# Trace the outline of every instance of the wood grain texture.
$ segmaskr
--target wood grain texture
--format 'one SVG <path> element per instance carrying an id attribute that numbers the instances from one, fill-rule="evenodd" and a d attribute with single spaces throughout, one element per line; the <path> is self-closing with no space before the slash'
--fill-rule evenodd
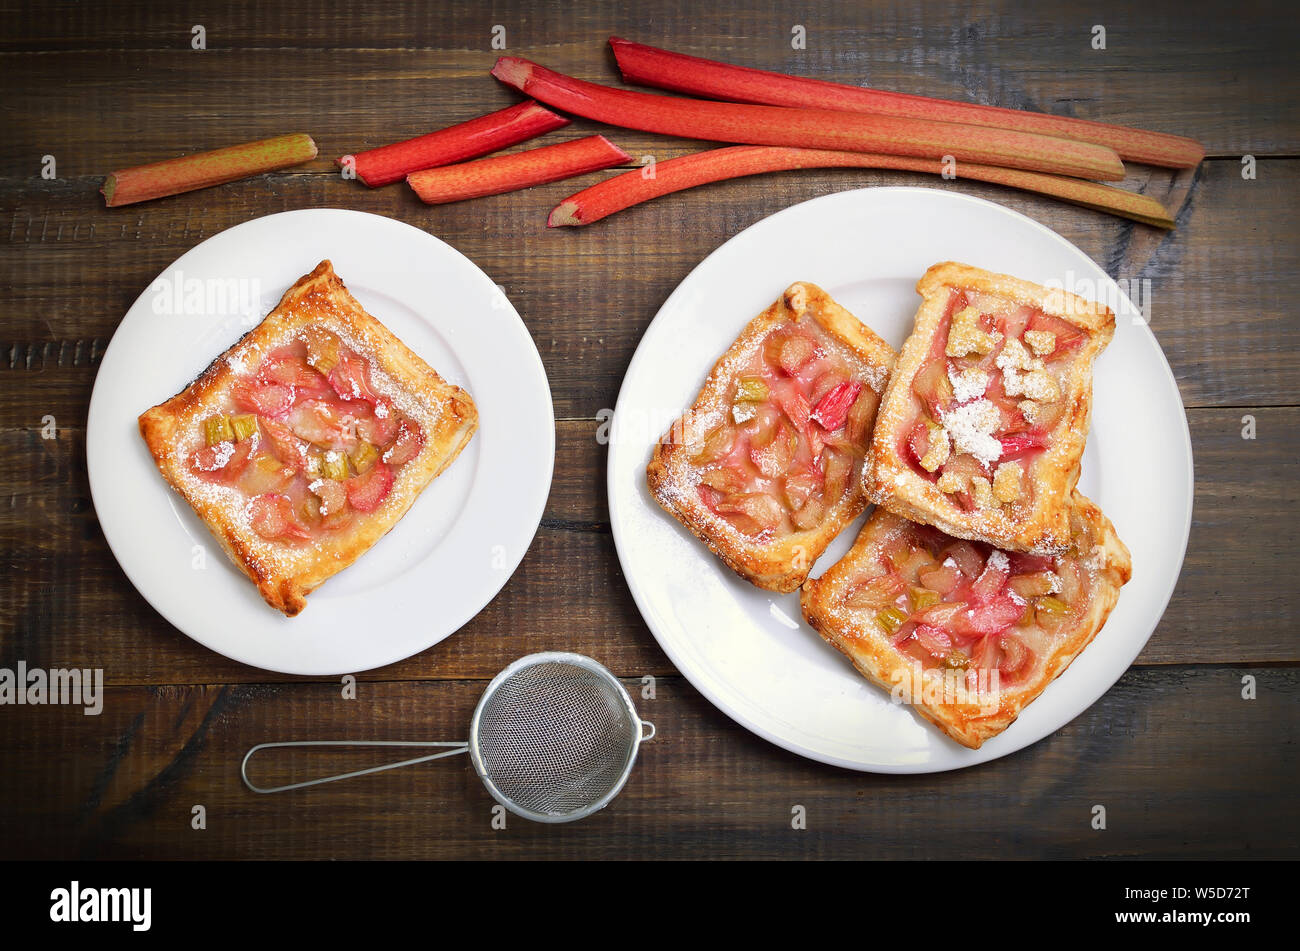
<path id="1" fill-rule="evenodd" d="M 344 207 L 386 215 L 428 230 L 467 255 L 505 289 L 534 336 L 548 374 L 558 417 L 590 416 L 613 404 L 624 370 L 645 328 L 668 295 L 702 258 L 743 228 L 789 205 L 830 192 L 871 185 L 913 185 L 950 189 L 990 199 L 1048 224 L 1150 302 L 1150 319 L 1189 406 L 1289 405 L 1298 402 L 1300 366 L 1277 341 L 1300 335 L 1300 312 L 1289 304 L 1293 274 L 1300 270 L 1300 249 L 1292 235 L 1300 210 L 1300 162 L 1262 162 L 1255 181 L 1243 181 L 1238 163 L 1217 160 L 1181 177 L 1165 171 L 1134 173 L 1134 185 L 1185 197 L 1178 230 L 1168 233 L 994 186 L 915 175 L 842 170 L 794 172 L 710 185 L 656 201 L 581 229 L 546 229 L 544 216 L 554 204 L 604 173 L 467 203 L 427 208 L 402 185 L 372 190 L 329 174 L 267 176 L 126 209 L 104 209 L 91 181 L 36 183 L 0 182 L 0 234 L 8 221 L 11 243 L 23 253 L 0 257 L 0 281 L 9 288 L 0 351 L 0 427 L 24 423 L 14 410 L 29 404 L 31 379 L 9 380 L 10 369 L 37 369 L 46 381 L 48 412 L 60 416 L 83 411 L 93 369 L 85 355 L 101 351 L 124 313 L 176 257 L 214 233 L 264 214 L 305 207 Z M 771 275 L 771 296 L 802 275 Z M 282 289 L 265 288 L 269 305 Z M 317 262 L 302 261 L 303 274 Z"/>
<path id="2" fill-rule="evenodd" d="M 351 129 L 370 128 L 392 136 L 393 113 L 366 108 L 381 81 L 397 78 L 438 81 L 440 103 L 481 102 L 483 91 L 449 93 L 447 78 L 487 85 L 484 75 L 499 51 L 492 49 L 493 26 L 504 26 L 507 49 L 585 78 L 612 81 L 617 75 L 602 44 L 613 34 L 748 65 L 902 91 L 1098 119 L 1190 135 L 1205 141 L 1212 154 L 1293 154 L 1300 149 L 1300 112 L 1284 89 L 1293 76 L 1290 52 L 1299 32 L 1295 13 L 1264 2 L 1238 4 L 1229 15 L 1212 2 L 1131 4 L 1075 1 L 1028 9 L 1014 1 L 928 4 L 835 2 L 795 9 L 780 0 L 757 0 L 742 7 L 673 2 L 625 5 L 538 3 L 356 5 L 344 10 L 325 0 L 257 7 L 235 0 L 158 11 L 107 3 L 26 3 L 5 20 L 6 88 L 39 82 L 47 94 L 60 86 L 59 110 L 100 108 L 122 92 L 104 81 L 106 56 L 128 48 L 140 69 L 125 80 L 174 113 L 203 118 L 229 117 L 231 101 L 240 102 L 239 118 L 282 115 L 281 87 L 293 82 L 296 100 L 322 127 L 326 117 L 348 117 Z M 410 117 L 429 107 L 429 95 L 412 84 L 386 84 L 381 94 Z M 198 22 L 206 31 L 207 50 L 191 50 L 192 27 Z M 1097 23 L 1107 28 L 1106 50 L 1091 49 L 1092 29 Z M 806 49 L 792 49 L 791 29 L 798 24 L 806 30 Z M 222 98 L 232 82 L 240 99 Z M 40 61 L 20 54 L 40 50 Z"/>
<path id="3" fill-rule="evenodd" d="M 0 666 L 102 667 L 109 686 L 103 716 L 86 718 L 77 707 L 0 707 L 0 858 L 848 858 L 1297 857 L 1295 705 L 1300 695 L 1295 539 L 1300 536 L 1300 378 L 1293 288 L 1300 273 L 1300 85 L 1294 67 L 1300 9 L 1263 3 L 1065 1 L 1031 8 L 1011 0 L 790 4 L 777 0 L 713 7 L 673 0 L 628 5 L 539 2 L 340 4 L 326 0 L 150 5 L 0 0 L 0 79 L 6 92 L 0 158 L 0 562 Z M 1187 407 L 1196 464 L 1196 506 L 1184 571 L 1165 616 L 1133 668 L 1085 714 L 1024 752 L 970 771 L 921 777 L 872 776 L 823 767 L 766 744 L 719 713 L 676 672 L 640 618 L 621 573 L 610 533 L 599 426 L 643 331 L 668 295 L 701 259 L 741 229 L 793 203 L 847 188 L 897 184 L 947 188 L 996 201 L 1054 228 L 1119 280 L 1138 282 Z M 167 624 L 130 585 L 98 529 L 85 470 L 85 417 L 97 366 L 122 316 L 161 271 L 201 240 L 262 214 L 307 207 L 346 207 L 401 219 L 449 241 L 504 287 L 539 346 L 558 415 L 555 477 L 541 528 L 520 568 L 490 606 L 441 646 L 360 677 L 358 700 L 340 700 L 338 683 L 255 671 L 210 653 Z M 593 81 L 617 82 L 605 39 L 613 34 L 736 63 L 911 92 L 1131 124 L 1199 137 L 1214 157 L 1192 173 L 1132 166 L 1124 186 L 1154 195 L 1178 214 L 1171 234 L 989 185 L 882 172 L 807 171 L 711 185 L 631 210 L 586 229 L 547 231 L 544 216 L 556 202 L 610 172 L 458 205 L 426 208 L 402 185 L 372 191 L 337 177 L 332 158 L 482 114 L 517 98 L 488 77 L 493 26 L 504 26 L 508 51 Z M 466 762 L 440 762 L 300 793 L 259 798 L 239 784 L 238 759 L 255 742 L 291 738 L 462 739 L 485 681 L 519 655 L 542 649 L 581 650 L 614 668 L 659 729 L 622 797 L 591 821 L 549 830 L 518 821 L 492 832 L 489 799 Z M 292 130 L 314 134 L 321 157 L 297 169 L 128 208 L 106 210 L 97 191 L 109 170 Z M 578 120 L 548 142 L 604 131 L 639 162 L 704 147 Z M 792 805 L 808 808 L 808 830 L 790 829 Z M 1092 25 L 1107 27 L 1107 50 L 1090 49 Z M 1107 806 L 1108 830 L 1090 828 L 1093 805 Z M 1258 700 L 1241 699 L 1242 676 L 1258 678 Z M 193 805 L 206 806 L 208 830 L 191 830 Z M 1241 154 L 1257 156 L 1257 178 L 1242 179 Z M 207 50 L 189 49 L 194 24 L 205 26 Z M 657 677 L 655 700 L 639 696 L 643 675 Z M 807 29 L 807 49 L 791 49 L 792 26 Z M 44 155 L 56 157 L 57 178 L 39 177 Z M 1244 416 L 1255 418 L 1256 439 L 1241 439 Z M 771 275 L 774 293 L 799 275 Z"/>
<path id="4" fill-rule="evenodd" d="M 6 567 L 12 627 L 0 633 L 0 666 L 12 666 L 19 659 L 45 666 L 104 666 L 110 684 L 213 683 L 291 679 L 229 662 L 192 642 L 159 618 L 122 575 L 97 526 L 84 469 L 84 433 L 76 428 L 48 441 L 36 429 L 0 432 L 0 497 L 11 501 L 0 513 L 0 563 Z M 1300 662 L 1295 636 L 1300 612 L 1286 569 L 1300 529 L 1300 409 L 1254 409 L 1257 439 L 1241 439 L 1243 411 L 1203 410 L 1190 412 L 1197 486 L 1192 532 L 1182 577 L 1164 618 L 1139 658 L 1138 664 Z M 521 567 L 494 602 L 450 640 L 411 659 L 360 676 L 370 680 L 486 677 L 525 652 L 565 647 L 592 654 L 625 676 L 674 671 L 638 615 L 618 566 L 609 529 L 605 489 L 605 447 L 597 442 L 598 420 L 563 421 L 558 425 L 555 475 L 541 529 Z M 218 555 L 207 570 L 234 571 Z"/>
<path id="5" fill-rule="evenodd" d="M 109 690 L 102 715 L 88 718 L 75 708 L 29 707 L 23 715 L 44 740 L 41 749 L 0 734 L 0 801 L 11 804 L 0 819 L 0 852 L 9 856 L 214 859 L 651 858 L 851 858 L 1284 857 L 1298 816 L 1292 790 L 1297 767 L 1295 704 L 1300 700 L 1300 674 L 1294 668 L 1131 669 L 1101 701 L 1072 723 L 1014 757 L 938 776 L 875 776 L 810 763 L 737 728 L 677 676 L 657 679 L 654 700 L 643 698 L 641 680 L 626 681 L 642 716 L 655 722 L 659 734 L 642 751 L 626 789 L 606 810 L 583 822 L 547 829 L 510 816 L 506 830 L 491 829 L 493 803 L 462 756 L 291 793 L 257 796 L 242 787 L 238 766 L 246 749 L 260 742 L 301 738 L 463 740 L 483 682 L 362 684 L 355 700 L 342 700 L 337 685 L 292 685 L 126 688 Z M 262 784 L 288 782 L 389 761 L 383 750 L 340 754 L 297 753 L 252 763 L 251 776 Z M 1256 676 L 1258 699 L 1242 700 L 1242 676 Z M 807 830 L 790 828 L 795 804 L 807 809 Z M 190 829 L 195 804 L 206 808 L 206 831 Z M 1091 829 L 1092 808 L 1106 806 L 1107 829 Z M 1260 735 L 1278 744 L 1270 757 L 1257 755 Z M 1249 808 L 1242 803 L 1242 782 L 1249 784 Z"/>

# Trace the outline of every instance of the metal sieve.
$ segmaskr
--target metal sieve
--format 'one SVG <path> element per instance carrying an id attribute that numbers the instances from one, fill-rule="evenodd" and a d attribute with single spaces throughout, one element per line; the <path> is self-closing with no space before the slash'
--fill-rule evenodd
<path id="1" fill-rule="evenodd" d="M 625 785 L 642 741 L 654 738 L 655 724 L 640 719 L 626 690 L 610 671 L 593 659 L 573 653 L 547 652 L 520 657 L 489 683 L 473 712 L 468 742 L 345 741 L 292 741 L 259 744 L 248 750 L 240 767 L 245 786 L 257 793 L 283 792 L 407 766 L 468 752 L 478 775 L 493 798 L 511 812 L 536 822 L 559 823 L 583 818 L 606 806 Z M 439 752 L 383 765 L 275 787 L 257 787 L 247 776 L 249 762 L 258 751 L 298 747 L 438 747 Z"/>

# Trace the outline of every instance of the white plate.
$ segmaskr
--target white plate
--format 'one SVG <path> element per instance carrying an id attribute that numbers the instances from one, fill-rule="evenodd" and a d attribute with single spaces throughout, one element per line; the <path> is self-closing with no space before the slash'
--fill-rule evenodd
<path id="1" fill-rule="evenodd" d="M 394 663 L 436 644 L 465 624 L 495 596 L 518 565 L 536 532 L 549 490 L 554 458 L 554 420 L 549 388 L 540 357 L 522 320 L 496 285 L 461 253 L 421 230 L 381 216 L 332 208 L 272 214 L 223 231 L 183 255 L 144 292 L 124 317 L 102 360 L 88 412 L 87 458 L 96 512 L 112 550 L 131 581 L 165 618 L 195 640 L 232 659 L 265 669 L 301 675 L 337 675 Z M 290 620 L 269 607 L 224 555 L 193 511 L 161 478 L 137 430 L 137 414 L 178 392 L 277 303 L 285 289 L 326 257 L 361 304 L 449 381 L 468 389 L 478 408 L 480 428 L 458 459 L 424 491 L 397 526 L 357 562 L 316 589 L 302 614 Z"/>
<path id="2" fill-rule="evenodd" d="M 1066 724 L 1098 699 L 1129 666 L 1156 627 L 1179 576 L 1190 525 L 1193 474 L 1189 433 L 1178 390 L 1158 344 L 1127 297 L 1088 257 L 1046 227 L 990 202 L 933 188 L 873 188 L 832 194 L 794 206 L 755 224 L 720 247 L 687 277 L 658 312 L 630 363 L 615 410 L 608 462 L 608 491 L 613 532 L 623 569 L 645 621 L 676 666 L 715 705 L 753 732 L 798 754 L 844 767 L 881 772 L 929 772 L 969 766 L 1017 751 Z M 1073 664 L 1007 731 L 975 751 L 961 747 L 862 677 L 802 620 L 797 594 L 780 595 L 754 588 L 734 575 L 659 507 L 647 490 L 644 472 L 655 439 L 694 398 L 708 370 L 745 324 L 797 279 L 818 284 L 894 346 L 902 346 L 919 302 L 914 283 L 931 264 L 951 259 L 1042 283 L 1053 282 L 1111 306 L 1119 316 L 1116 336 L 1096 365 L 1092 430 L 1083 461 L 1080 489 L 1103 508 L 1132 552 L 1134 575 L 1102 633 Z M 844 554 L 860 527 L 860 521 L 841 535 L 812 570 L 815 578 Z"/>

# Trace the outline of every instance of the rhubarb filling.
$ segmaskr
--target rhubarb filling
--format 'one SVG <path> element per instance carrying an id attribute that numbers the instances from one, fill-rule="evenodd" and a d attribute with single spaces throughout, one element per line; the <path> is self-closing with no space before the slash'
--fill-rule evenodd
<path id="1" fill-rule="evenodd" d="M 954 289 L 925 359 L 912 381 L 914 416 L 902 430 L 900 453 L 922 477 L 933 482 L 964 511 L 1018 509 L 1032 504 L 1033 482 L 1027 472 L 1048 445 L 1068 406 L 1066 390 L 1069 366 L 1087 334 L 1069 323 L 1038 308 L 986 293 Z"/>
<path id="2" fill-rule="evenodd" d="M 1028 680 L 1042 667 L 1086 614 L 1094 583 L 1093 575 L 1076 553 L 1052 556 L 1005 552 L 980 543 L 954 539 L 936 529 L 887 515 L 883 532 L 854 580 L 844 588 L 842 607 L 856 615 L 867 617 L 871 626 L 889 639 L 898 651 L 924 668 L 966 671 L 972 686 L 988 680 L 979 673 L 997 671 L 1001 689 Z"/>
<path id="3" fill-rule="evenodd" d="M 762 541 L 791 533 L 813 530 L 853 485 L 869 438 L 879 400 L 880 381 L 870 380 L 851 351 L 812 320 L 786 323 L 772 330 L 734 371 L 728 384 L 725 413 L 696 443 L 691 461 L 697 470 L 699 498 L 705 506 L 743 534 Z"/>
<path id="4" fill-rule="evenodd" d="M 257 366 L 240 369 L 219 410 L 198 421 L 192 437 L 197 445 L 188 455 L 188 469 L 203 481 L 238 491 L 248 525 L 263 539 L 299 546 L 349 527 L 360 514 L 376 510 L 391 493 L 397 474 L 421 451 L 425 438 L 421 426 L 373 381 L 371 363 L 330 330 L 313 325 L 265 355 Z"/>

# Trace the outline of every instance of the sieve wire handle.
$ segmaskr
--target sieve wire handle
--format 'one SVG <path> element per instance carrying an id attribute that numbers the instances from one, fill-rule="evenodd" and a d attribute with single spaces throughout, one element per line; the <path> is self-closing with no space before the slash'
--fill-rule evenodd
<path id="1" fill-rule="evenodd" d="M 370 741 L 345 741 L 290 741 L 259 744 L 248 750 L 241 764 L 241 774 L 244 784 L 253 792 L 267 794 L 303 788 L 417 764 L 451 756 L 469 751 L 467 742 Z M 253 756 L 263 750 L 301 747 L 438 747 L 445 748 L 440 752 L 373 767 L 276 787 L 259 787 L 248 778 L 247 771 L 248 765 Z"/>

